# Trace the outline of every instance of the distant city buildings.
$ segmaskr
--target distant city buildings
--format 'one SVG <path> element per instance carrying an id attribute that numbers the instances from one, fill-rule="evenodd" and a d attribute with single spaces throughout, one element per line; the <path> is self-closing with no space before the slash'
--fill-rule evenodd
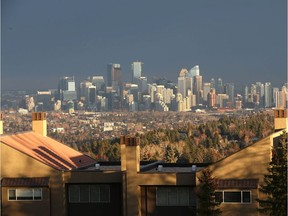
<path id="1" fill-rule="evenodd" d="M 195 65 L 189 70 L 182 68 L 178 73 L 177 84 L 164 78 L 154 79 L 152 83 L 148 83 L 148 77 L 142 75 L 142 67 L 143 63 L 139 61 L 134 61 L 131 65 L 132 78 L 131 82 L 123 82 L 122 73 L 122 66 L 118 63 L 111 63 L 107 65 L 107 80 L 101 75 L 91 75 L 86 79 L 81 81 L 77 86 L 74 77 L 59 77 L 58 89 L 52 89 L 45 91 L 38 91 L 32 94 L 24 94 L 21 101 L 12 101 L 8 103 L 2 103 L 2 107 L 22 108 L 29 112 L 33 111 L 64 110 L 72 112 L 76 109 L 81 110 L 88 110 L 101 112 L 112 111 L 172 111 L 184 112 L 199 109 L 215 109 L 219 108 L 224 109 L 261 108 L 287 108 L 288 94 L 288 86 L 286 82 L 283 86 L 276 87 L 272 86 L 271 82 L 256 82 L 246 86 L 240 87 L 231 82 L 226 83 L 220 78 L 216 79 L 212 78 L 207 82 L 200 72 L 200 65 Z M 176 77 L 178 72 L 175 72 Z"/>

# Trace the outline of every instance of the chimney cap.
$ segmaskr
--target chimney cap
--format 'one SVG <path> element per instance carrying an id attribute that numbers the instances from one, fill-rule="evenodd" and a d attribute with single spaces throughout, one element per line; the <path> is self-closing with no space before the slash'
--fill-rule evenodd
<path id="1" fill-rule="evenodd" d="M 125 144 L 127 146 L 139 146 L 140 144 L 140 139 L 139 137 L 129 136 L 121 136 L 120 139 L 120 144 Z"/>
<path id="2" fill-rule="evenodd" d="M 46 120 L 47 118 L 47 114 L 44 112 L 33 112 L 32 115 L 32 120 L 35 121 L 42 120 Z"/>

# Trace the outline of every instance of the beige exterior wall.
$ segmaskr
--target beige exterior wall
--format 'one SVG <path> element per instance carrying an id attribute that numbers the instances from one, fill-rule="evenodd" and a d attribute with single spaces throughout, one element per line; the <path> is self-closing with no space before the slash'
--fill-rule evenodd
<path id="1" fill-rule="evenodd" d="M 42 189 L 42 200 L 36 201 L 7 201 L 8 197 L 8 189 L 15 189 L 19 187 L 4 187 L 6 188 L 2 188 L 2 199 L 3 197 L 2 207 L 3 211 L 2 212 L 2 216 L 9 216 L 13 215 L 14 216 L 39 216 L 37 215 L 46 216 L 50 216 L 50 192 L 49 188 L 41 187 Z"/>
<path id="2" fill-rule="evenodd" d="M 49 177 L 49 183 L 51 203 L 51 216 L 65 215 L 66 211 L 66 208 L 63 208 L 64 204 L 65 196 L 64 184 L 62 182 L 62 175 L 61 171 L 56 170 L 38 161 L 33 158 L 14 149 L 2 143 L 1 144 L 1 178 L 9 177 L 9 178 L 32 177 Z M 7 197 L 4 193 L 2 197 L 3 198 L 2 203 L 3 206 L 8 207 L 6 208 L 9 212 L 9 215 L 16 215 L 17 209 L 24 206 L 25 202 L 8 202 Z M 3 214 L 6 214 L 5 209 L 1 209 L 4 211 Z M 37 204 L 34 206 L 37 207 Z"/>
<path id="3" fill-rule="evenodd" d="M 127 216 L 134 216 L 141 215 L 141 186 L 145 186 L 152 185 L 150 186 L 167 185 L 171 186 L 182 185 L 188 185 L 195 186 L 195 173 L 166 173 L 162 172 L 156 173 L 150 173 L 140 172 L 140 146 L 139 145 L 135 146 L 126 146 L 126 150 L 122 149 L 122 153 L 121 158 L 125 152 L 126 155 L 124 156 L 126 159 L 126 166 L 127 170 L 123 174 L 123 179 L 127 180 L 123 182 L 123 187 L 124 207 L 124 216 L 127 211 Z"/>
<path id="4" fill-rule="evenodd" d="M 65 172 L 64 175 L 64 179 L 63 179 L 65 183 L 121 183 L 122 181 L 122 172 L 118 171 L 96 171 L 90 170 L 92 171 L 73 171 Z"/>
<path id="5" fill-rule="evenodd" d="M 263 179 L 263 174 L 267 172 L 267 166 L 270 161 L 270 154 L 271 148 L 270 137 L 267 137 L 248 147 L 232 155 L 209 166 L 213 173 L 213 176 L 220 179 L 227 179 L 232 178 L 243 179 L 247 178 L 249 179 L 254 178 Z"/>
<path id="6" fill-rule="evenodd" d="M 232 204 L 222 203 L 220 206 L 220 208 L 222 212 L 221 216 L 247 216 L 256 216 L 260 215 L 257 210 L 258 206 L 258 203 L 254 200 L 257 199 L 258 189 L 251 189 L 249 190 L 244 190 L 247 191 L 251 191 L 251 197 L 252 203 L 250 204 L 238 204 L 230 203 Z M 232 190 L 228 189 L 230 190 L 228 191 L 234 191 Z"/>
<path id="7" fill-rule="evenodd" d="M 221 179 L 259 179 L 259 185 L 263 184 L 264 176 L 267 172 L 267 168 L 269 163 L 271 159 L 271 151 L 273 144 L 273 139 L 283 133 L 280 131 L 275 133 L 236 153 L 232 155 L 209 166 L 209 167 L 212 172 L 213 177 Z M 258 206 L 257 198 L 263 196 L 262 194 L 258 194 L 258 189 L 251 190 L 252 194 L 252 204 L 232 204 L 222 203 L 220 207 L 222 211 L 222 216 L 235 215 L 259 215 L 257 210 Z M 197 177 L 200 177 L 201 172 L 197 172 Z M 198 186 L 198 178 L 196 180 Z"/>

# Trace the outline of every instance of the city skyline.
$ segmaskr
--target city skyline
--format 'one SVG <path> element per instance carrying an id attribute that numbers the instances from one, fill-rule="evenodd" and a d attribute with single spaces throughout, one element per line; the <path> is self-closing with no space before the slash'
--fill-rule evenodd
<path id="1" fill-rule="evenodd" d="M 176 82 L 179 71 L 183 68 L 191 69 L 195 65 L 199 65 L 203 76 L 209 81 L 212 77 L 216 80 L 220 77 L 227 82 L 233 82 L 237 85 L 248 85 L 257 81 L 264 83 L 271 82 L 273 86 L 280 86 L 287 81 L 286 26 L 287 21 L 286 14 L 287 8 L 286 1 L 273 2 L 269 1 L 228 1 L 186 2 L 179 3 L 166 1 L 153 2 L 149 1 L 134 4 L 130 1 L 119 2 L 115 1 L 96 2 L 87 0 L 84 5 L 76 1 L 24 1 L 26 2 L 2 0 L 2 56 L 1 89 L 41 89 L 56 88 L 59 77 L 66 76 L 74 76 L 78 82 L 90 76 L 103 75 L 106 81 L 107 64 L 112 63 L 120 64 L 122 68 L 123 80 L 130 82 L 132 76 L 131 63 L 135 61 L 143 62 L 142 76 L 159 78 L 164 77 Z"/>

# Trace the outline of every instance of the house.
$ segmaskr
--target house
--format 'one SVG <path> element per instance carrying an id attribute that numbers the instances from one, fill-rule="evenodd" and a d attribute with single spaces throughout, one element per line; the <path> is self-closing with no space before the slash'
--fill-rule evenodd
<path id="1" fill-rule="evenodd" d="M 217 198 L 224 200 L 220 207 L 225 215 L 258 215 L 257 209 L 258 205 L 255 199 L 260 196 L 258 188 L 263 181 L 263 176 L 271 157 L 271 150 L 273 143 L 277 141 L 283 129 L 287 129 L 287 110 L 275 110 L 275 133 L 234 154 L 215 163 L 211 164 L 166 164 L 159 161 L 145 164 L 140 162 L 140 138 L 125 136 L 120 137 L 121 163 L 109 163 L 99 162 L 90 157 L 48 137 L 46 133 L 47 129 L 46 113 L 32 113 L 32 131 L 10 135 L 1 135 L 1 215 L 58 215 L 115 215 L 132 216 L 139 215 L 144 216 L 165 215 L 194 215 L 197 203 L 196 199 L 197 177 L 202 169 L 209 167 L 218 181 Z M 2 114 L 0 120 L 0 132 L 3 131 Z"/>

